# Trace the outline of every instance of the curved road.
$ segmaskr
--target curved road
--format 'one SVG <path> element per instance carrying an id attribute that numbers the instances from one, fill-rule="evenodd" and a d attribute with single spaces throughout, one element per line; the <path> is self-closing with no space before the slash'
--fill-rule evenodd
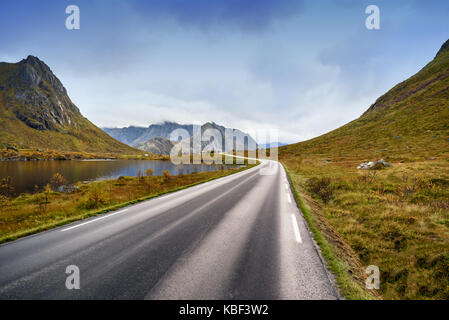
<path id="1" fill-rule="evenodd" d="M 248 170 L 99 216 L 77 222 L 0 246 L 0 299 L 338 299 L 338 295 L 323 264 L 300 212 L 295 203 L 282 166 L 278 162 L 263 160 L 262 164 Z M 80 271 L 80 290 L 67 290 L 66 285 L 66 268 L 70 265 L 76 265 Z M 260 169 L 270 168 L 269 175 L 260 174 Z"/>

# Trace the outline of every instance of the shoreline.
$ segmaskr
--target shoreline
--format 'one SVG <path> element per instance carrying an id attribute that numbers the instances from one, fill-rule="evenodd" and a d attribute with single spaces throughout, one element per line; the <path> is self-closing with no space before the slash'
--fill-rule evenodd
<path id="1" fill-rule="evenodd" d="M 0 149 L 0 161 L 42 161 L 47 160 L 54 161 L 59 160 L 63 161 L 76 160 L 121 160 L 119 159 L 128 160 L 169 160 L 168 156 L 144 153 L 128 154 L 106 153 L 85 152 L 73 151 L 59 151 L 51 150 L 29 149 L 4 149 Z"/>
<path id="2" fill-rule="evenodd" d="M 258 163 L 254 165 L 247 165 L 239 168 L 208 172 L 198 172 L 185 175 L 173 176 L 169 174 L 162 176 L 132 177 L 124 177 L 110 180 L 96 181 L 81 185 L 71 193 L 63 193 L 52 190 L 43 191 L 36 193 L 3 200 L 3 205 L 0 209 L 1 216 L 4 222 L 3 227 L 0 231 L 0 244 L 33 234 L 51 229 L 65 224 L 107 212 L 169 193 L 174 192 L 246 170 L 258 165 Z M 23 221 L 20 225 L 16 221 Z"/>

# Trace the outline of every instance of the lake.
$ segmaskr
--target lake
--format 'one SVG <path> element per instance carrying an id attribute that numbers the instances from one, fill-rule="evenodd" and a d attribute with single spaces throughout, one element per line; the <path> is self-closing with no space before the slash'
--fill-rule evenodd
<path id="1" fill-rule="evenodd" d="M 60 161 L 51 161 L 41 160 L 39 161 L 0 161 L 0 178 L 11 177 L 15 193 L 33 192 L 36 184 L 40 189 L 47 184 L 55 173 L 59 173 L 66 179 L 68 184 L 72 184 L 81 181 L 92 181 L 106 179 L 115 179 L 121 176 L 137 176 L 139 171 L 143 174 L 148 169 L 152 169 L 155 175 L 163 175 L 163 171 L 169 170 L 170 174 L 174 175 L 185 174 L 196 172 L 214 171 L 229 168 L 229 166 L 205 165 L 196 165 L 192 164 L 184 165 L 176 165 L 169 161 L 153 160 L 82 160 Z"/>

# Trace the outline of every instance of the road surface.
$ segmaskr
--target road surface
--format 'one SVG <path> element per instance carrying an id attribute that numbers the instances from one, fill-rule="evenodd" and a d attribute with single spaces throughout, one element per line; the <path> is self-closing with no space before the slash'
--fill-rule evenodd
<path id="1" fill-rule="evenodd" d="M 226 177 L 124 208 L 113 212 L 77 222 L 0 246 L 0 299 L 338 299 L 338 295 L 313 242 L 304 220 L 295 203 L 282 166 L 278 162 L 264 160 L 261 165 Z M 80 289 L 67 290 L 66 279 L 73 274 L 66 274 L 66 267 L 75 265 L 79 268 Z M 261 169 L 270 168 L 271 174 L 265 175 L 259 174 Z"/>

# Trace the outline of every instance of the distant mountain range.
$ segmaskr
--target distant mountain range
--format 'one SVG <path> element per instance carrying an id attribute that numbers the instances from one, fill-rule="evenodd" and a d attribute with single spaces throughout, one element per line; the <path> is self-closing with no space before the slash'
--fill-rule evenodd
<path id="1" fill-rule="evenodd" d="M 210 148 L 225 150 L 225 134 L 226 130 L 231 130 L 232 134 L 236 137 L 234 147 L 237 150 L 248 150 L 248 144 L 250 149 L 256 149 L 258 146 L 255 140 L 249 135 L 237 129 L 226 128 L 213 122 L 209 122 L 201 126 L 190 124 L 179 124 L 175 122 L 164 122 L 160 124 L 153 124 L 146 128 L 131 126 L 123 128 L 103 128 L 104 131 L 112 137 L 131 146 L 151 153 L 167 155 L 174 144 L 170 139 L 170 134 L 177 129 L 184 129 L 189 134 L 192 142 L 194 138 L 201 139 L 198 135 L 203 134 L 209 129 L 216 129 L 221 135 L 221 142 L 214 139 L 201 142 L 201 150 L 212 149 Z"/>
<path id="2" fill-rule="evenodd" d="M 172 149 L 175 145 L 175 144 L 168 139 L 160 137 L 156 137 L 141 143 L 136 144 L 136 148 L 143 150 L 147 152 L 159 155 L 169 155 Z"/>
<path id="3" fill-rule="evenodd" d="M 18 63 L 0 63 L 0 147 L 6 147 L 10 146 L 23 149 L 42 149 L 60 151 L 73 151 L 103 153 L 136 153 L 136 150 L 110 137 L 84 117 L 80 111 L 70 99 L 64 86 L 44 62 L 33 56 L 29 56 Z"/>

